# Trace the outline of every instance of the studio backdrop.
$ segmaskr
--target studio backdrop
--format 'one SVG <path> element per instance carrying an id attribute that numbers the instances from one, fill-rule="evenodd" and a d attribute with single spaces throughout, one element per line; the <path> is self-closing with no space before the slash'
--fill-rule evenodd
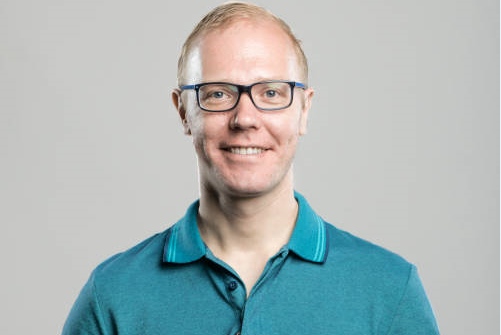
<path id="1" fill-rule="evenodd" d="M 432 305 L 442 334 L 499 334 L 499 2 L 494 0 L 274 1 L 257 2 L 288 22 L 303 44 L 310 66 L 310 84 L 315 90 L 307 134 L 301 140 L 295 163 L 295 186 L 327 222 L 397 253 L 416 265 Z M 198 197 L 197 163 L 190 137 L 185 136 L 169 93 L 176 85 L 176 65 L 181 46 L 195 23 L 219 1 L 120 1 L 2 0 L 0 6 L 0 198 L 1 334 L 58 334 L 80 290 L 98 263 L 169 227 L 183 215 L 188 205 Z"/>

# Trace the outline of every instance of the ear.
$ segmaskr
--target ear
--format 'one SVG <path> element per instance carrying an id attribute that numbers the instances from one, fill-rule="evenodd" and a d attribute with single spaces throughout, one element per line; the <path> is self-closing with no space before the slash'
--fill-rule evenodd
<path id="1" fill-rule="evenodd" d="M 299 131 L 299 135 L 304 136 L 307 132 L 307 124 L 308 114 L 311 107 L 312 97 L 313 99 L 314 92 L 313 88 L 309 88 L 304 91 L 304 97 L 303 104 L 300 117 Z"/>
<path id="2" fill-rule="evenodd" d="M 172 93 L 172 100 L 175 107 L 178 112 L 182 122 L 184 130 L 185 135 L 191 135 L 191 131 L 189 127 L 188 122 L 186 118 L 186 110 L 181 98 L 181 92 L 182 91 L 177 88 L 175 88 Z"/>

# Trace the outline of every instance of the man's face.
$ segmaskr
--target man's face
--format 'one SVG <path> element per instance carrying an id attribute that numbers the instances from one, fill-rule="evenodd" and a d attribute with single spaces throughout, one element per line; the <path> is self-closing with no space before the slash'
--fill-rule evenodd
<path id="1" fill-rule="evenodd" d="M 242 93 L 239 103 L 234 109 L 224 112 L 207 112 L 200 109 L 196 101 L 196 93 L 192 90 L 183 92 L 180 100 L 177 92 L 173 97 L 184 123 L 186 133 L 191 134 L 198 158 L 199 171 L 202 187 L 239 196 L 251 196 L 270 192 L 286 180 L 286 176 L 292 177 L 291 167 L 299 136 L 306 132 L 307 115 L 313 93 L 312 89 L 295 88 L 293 104 L 286 109 L 275 111 L 263 111 L 256 108 L 247 94 Z M 285 80 L 301 82 L 299 65 L 291 42 L 286 34 L 274 23 L 265 21 L 257 22 L 245 20 L 206 34 L 195 46 L 189 56 L 186 71 L 187 84 L 196 84 L 206 82 L 227 82 L 246 85 L 265 80 Z M 242 148 L 258 148 L 263 150 L 250 153 Z"/>

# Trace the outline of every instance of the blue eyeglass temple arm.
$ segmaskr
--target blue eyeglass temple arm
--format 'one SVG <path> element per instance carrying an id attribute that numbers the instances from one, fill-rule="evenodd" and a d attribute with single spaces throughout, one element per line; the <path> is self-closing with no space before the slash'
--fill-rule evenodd
<path id="1" fill-rule="evenodd" d="M 181 91 L 182 90 L 195 89 L 198 88 L 196 87 L 202 84 L 196 84 L 194 85 L 186 85 L 180 86 Z M 307 88 L 306 87 L 303 83 L 297 82 L 290 82 L 293 83 L 295 87 L 303 88 Z M 252 86 L 254 84 L 248 86 L 242 85 L 231 84 L 231 85 L 248 87 Z M 229 82 L 228 84 L 230 84 Z"/>

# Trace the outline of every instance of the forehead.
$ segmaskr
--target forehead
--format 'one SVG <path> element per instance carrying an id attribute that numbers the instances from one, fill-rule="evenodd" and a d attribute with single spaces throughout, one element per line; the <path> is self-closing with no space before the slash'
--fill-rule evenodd
<path id="1" fill-rule="evenodd" d="M 211 31 L 202 36 L 195 44 L 188 60 L 187 69 L 187 79 L 196 82 L 219 81 L 229 81 L 242 84 L 246 84 L 265 79 L 276 79 L 299 80 L 299 67 L 297 57 L 292 42 L 287 34 L 276 23 L 268 21 L 260 21 L 245 19 Z"/>

